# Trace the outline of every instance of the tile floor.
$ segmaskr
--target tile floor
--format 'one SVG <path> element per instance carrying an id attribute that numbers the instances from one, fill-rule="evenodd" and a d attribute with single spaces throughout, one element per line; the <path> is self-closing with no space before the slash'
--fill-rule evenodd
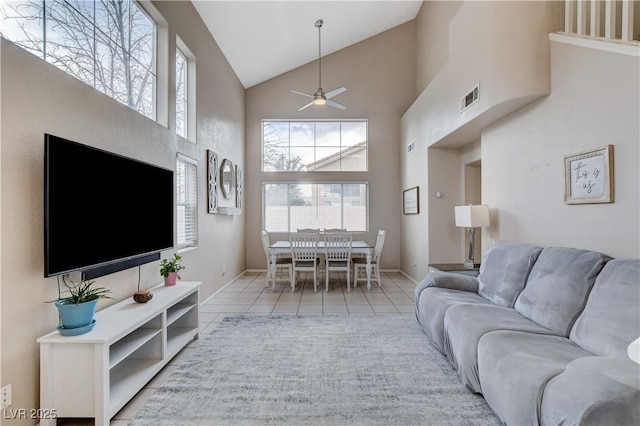
<path id="1" fill-rule="evenodd" d="M 413 293 L 416 284 L 398 272 L 381 272 L 381 287 L 372 281 L 371 291 L 366 290 L 366 283 L 359 284 L 356 288 L 347 293 L 346 274 L 332 274 L 330 278 L 329 292 L 325 292 L 323 276 L 317 292 L 314 292 L 312 274 L 304 274 L 300 276 L 296 291 L 292 292 L 288 283 L 277 283 L 275 291 L 265 287 L 266 272 L 247 272 L 209 299 L 200 308 L 200 338 L 204 338 L 214 330 L 224 317 L 231 315 L 384 315 L 392 314 L 414 315 Z M 147 400 L 197 347 L 199 340 L 195 340 L 186 347 L 119 412 L 111 419 L 110 426 L 126 426 Z M 58 425 L 93 425 L 93 419 L 59 419 Z"/>

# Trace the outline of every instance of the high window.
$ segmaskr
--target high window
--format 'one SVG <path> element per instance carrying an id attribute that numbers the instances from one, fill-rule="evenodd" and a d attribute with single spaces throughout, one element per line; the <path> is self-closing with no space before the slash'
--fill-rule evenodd
<path id="1" fill-rule="evenodd" d="M 316 121 L 289 121 L 263 120 L 263 171 L 367 171 L 367 120 L 335 121 L 320 120 Z"/>
<path id="2" fill-rule="evenodd" d="M 176 52 L 175 59 L 176 75 L 175 79 L 176 111 L 176 133 L 194 143 L 196 142 L 196 88 L 196 59 L 194 55 L 180 37 L 176 36 Z"/>
<path id="3" fill-rule="evenodd" d="M 345 183 L 290 183 L 263 183 L 263 216 L 264 229 L 270 232 L 294 232 L 299 228 L 345 228 L 351 232 L 368 231 L 368 184 L 351 182 Z"/>
<path id="4" fill-rule="evenodd" d="M 177 249 L 197 246 L 197 161 L 178 153 L 176 165 L 176 195 L 177 217 Z"/>
<path id="5" fill-rule="evenodd" d="M 181 136 L 186 138 L 187 136 L 187 86 L 187 60 L 184 54 L 178 49 L 176 49 L 176 133 Z"/>
<path id="6" fill-rule="evenodd" d="M 42 58 L 59 68 L 148 117 L 155 118 L 155 96 L 156 74 L 155 66 L 156 24 L 134 0 L 109 1 L 105 0 L 86 1 L 78 0 L 12 0 L 0 2 L 0 35 Z"/>

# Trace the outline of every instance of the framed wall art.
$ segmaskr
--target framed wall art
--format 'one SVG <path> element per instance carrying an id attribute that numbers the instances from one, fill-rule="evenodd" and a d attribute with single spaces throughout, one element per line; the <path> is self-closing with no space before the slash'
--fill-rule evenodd
<path id="1" fill-rule="evenodd" d="M 412 214 L 419 214 L 419 187 L 417 186 L 403 191 L 403 214 L 407 215 Z"/>
<path id="2" fill-rule="evenodd" d="M 565 203 L 571 204 L 614 203 L 614 179 L 613 156 L 613 145 L 608 145 L 604 147 L 565 156 L 564 160 L 565 180 Z"/>
<path id="3" fill-rule="evenodd" d="M 218 200 L 217 196 L 218 178 L 218 158 L 217 154 L 210 150 L 207 150 L 207 175 L 208 189 L 207 193 L 208 199 L 208 213 L 214 214 L 218 212 Z"/>

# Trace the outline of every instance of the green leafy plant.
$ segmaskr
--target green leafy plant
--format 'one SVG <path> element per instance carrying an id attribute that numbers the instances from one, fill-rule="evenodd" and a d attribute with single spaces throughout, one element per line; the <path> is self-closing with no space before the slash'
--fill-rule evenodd
<path id="1" fill-rule="evenodd" d="M 69 304 L 77 304 L 91 301 L 97 299 L 103 298 L 108 299 L 113 299 L 109 295 L 112 291 L 104 287 L 95 287 L 96 281 L 94 280 L 83 280 L 78 283 L 62 281 L 67 288 L 67 290 L 59 293 L 59 298 L 51 302 L 60 301 Z M 68 293 L 68 297 L 64 295 Z"/>
<path id="2" fill-rule="evenodd" d="M 187 268 L 180 264 L 182 257 L 176 253 L 173 254 L 173 259 L 170 260 L 166 259 L 162 259 L 160 266 L 161 266 L 160 273 L 164 278 L 168 277 L 169 273 L 174 272 L 179 272 L 179 271 Z M 181 279 L 181 278 L 178 274 L 178 278 Z"/>

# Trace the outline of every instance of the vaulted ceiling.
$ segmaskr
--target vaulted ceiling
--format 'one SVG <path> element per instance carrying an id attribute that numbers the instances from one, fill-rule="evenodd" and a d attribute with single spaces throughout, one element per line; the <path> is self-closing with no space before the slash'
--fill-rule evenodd
<path id="1" fill-rule="evenodd" d="M 417 0 L 401 1 L 392 0 L 382 1 L 335 1 L 215 1 L 193 0 L 194 5 L 245 88 L 255 85 L 317 59 L 318 55 L 318 31 L 314 24 L 319 19 L 323 19 L 321 39 L 323 56 L 339 50 L 416 18 L 422 2 Z"/>

